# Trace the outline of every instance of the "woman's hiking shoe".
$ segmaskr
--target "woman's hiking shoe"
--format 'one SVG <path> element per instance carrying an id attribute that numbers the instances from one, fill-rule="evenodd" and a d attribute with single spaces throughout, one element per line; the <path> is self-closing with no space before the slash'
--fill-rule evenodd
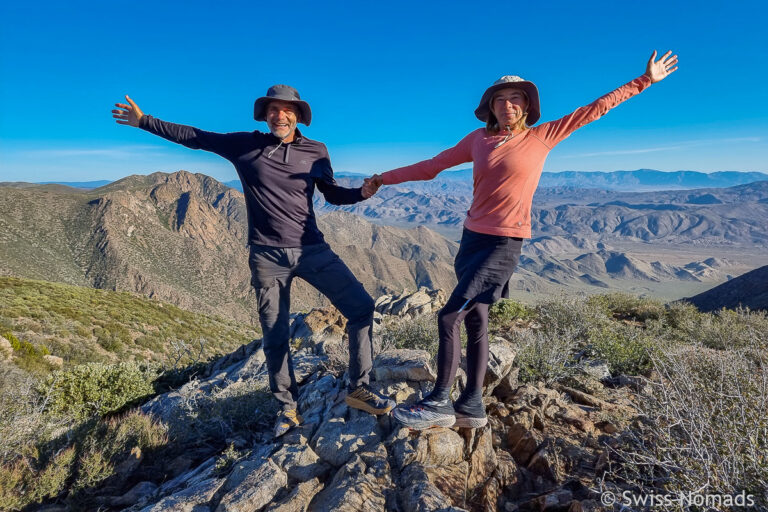
<path id="1" fill-rule="evenodd" d="M 365 385 L 361 385 L 353 390 L 350 390 L 345 398 L 345 403 L 350 407 L 362 410 L 375 415 L 381 415 L 389 413 L 396 405 L 395 401 L 387 397 L 375 392 Z"/>
<path id="2" fill-rule="evenodd" d="M 478 428 L 487 425 L 487 417 L 481 395 L 470 397 L 462 396 L 454 403 L 454 407 L 456 419 L 454 427 L 469 428 Z"/>
<path id="3" fill-rule="evenodd" d="M 456 420 L 453 406 L 450 399 L 437 399 L 433 398 L 429 395 L 420 401 L 410 406 L 401 406 L 394 409 L 392 416 L 399 422 L 405 426 L 415 430 L 422 430 L 433 427 L 449 427 L 453 426 Z"/>
<path id="4" fill-rule="evenodd" d="M 304 420 L 297 414 L 297 409 L 289 409 L 287 410 L 282 410 L 278 415 L 274 430 L 274 435 L 276 438 L 281 436 L 290 430 L 292 427 L 297 426 Z"/>

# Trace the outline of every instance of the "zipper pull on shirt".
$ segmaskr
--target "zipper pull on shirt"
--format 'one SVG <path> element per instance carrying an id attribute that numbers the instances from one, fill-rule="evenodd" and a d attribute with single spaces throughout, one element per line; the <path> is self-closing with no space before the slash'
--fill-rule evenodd
<path id="1" fill-rule="evenodd" d="M 277 149 L 281 147 L 283 143 L 282 139 L 281 139 L 278 145 L 273 148 L 267 155 L 267 158 L 271 158 Z"/>

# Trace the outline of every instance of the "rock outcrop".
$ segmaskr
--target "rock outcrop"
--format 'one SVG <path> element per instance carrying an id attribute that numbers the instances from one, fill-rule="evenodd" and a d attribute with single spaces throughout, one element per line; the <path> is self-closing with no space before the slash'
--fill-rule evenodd
<path id="1" fill-rule="evenodd" d="M 489 423 L 481 429 L 435 428 L 417 433 L 401 426 L 388 415 L 377 417 L 346 407 L 344 375 L 330 372 L 320 348 L 323 336 L 316 336 L 307 346 L 293 352 L 299 386 L 299 406 L 304 422 L 282 437 L 274 440 L 269 423 L 259 427 L 248 442 L 239 441 L 239 460 L 223 472 L 214 454 L 191 464 L 167 482 L 142 482 L 109 503 L 116 509 L 133 499 L 132 511 L 186 510 L 218 512 L 253 511 L 496 511 L 574 511 L 599 509 L 594 484 L 605 469 L 607 445 L 632 414 L 629 400 L 620 399 L 631 391 L 625 389 L 617 395 L 596 396 L 582 390 L 600 386 L 598 375 L 583 371 L 575 382 L 555 388 L 517 383 L 514 345 L 499 337 L 491 343 L 489 368 L 485 378 L 484 397 Z M 174 422 L 190 402 L 200 403 L 231 395 L 239 386 L 267 386 L 266 368 L 261 344 L 257 341 L 222 359 L 201 373 L 199 378 L 144 405 L 144 412 L 166 422 Z M 373 386 L 402 403 L 410 403 L 428 393 L 436 376 L 428 353 L 418 350 L 393 350 L 375 355 Z"/>

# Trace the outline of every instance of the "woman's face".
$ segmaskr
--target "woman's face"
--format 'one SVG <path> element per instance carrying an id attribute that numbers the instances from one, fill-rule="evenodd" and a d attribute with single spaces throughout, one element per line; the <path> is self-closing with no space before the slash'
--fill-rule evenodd
<path id="1" fill-rule="evenodd" d="M 527 109 L 527 96 L 521 89 L 513 88 L 505 88 L 495 93 L 491 101 L 491 110 L 498 121 L 501 128 L 508 126 L 514 126 L 520 119 Z"/>

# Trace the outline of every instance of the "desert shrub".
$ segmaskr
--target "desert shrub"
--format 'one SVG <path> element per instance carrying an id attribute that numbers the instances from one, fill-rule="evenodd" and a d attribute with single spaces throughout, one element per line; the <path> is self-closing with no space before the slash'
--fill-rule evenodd
<path id="1" fill-rule="evenodd" d="M 244 454 L 234 448 L 234 443 L 231 443 L 220 455 L 216 460 L 214 468 L 216 474 L 220 476 L 225 476 L 240 459 L 243 458 Z"/>
<path id="2" fill-rule="evenodd" d="M 768 506 L 765 484 L 768 479 L 768 354 L 759 347 L 722 351 L 696 346 L 688 346 L 652 356 L 652 364 L 659 377 L 651 382 L 638 404 L 646 420 L 637 424 L 626 445 L 616 452 L 620 464 L 616 470 L 621 477 L 645 491 L 664 491 L 681 492 L 699 489 L 710 494 L 737 494 L 743 491 L 758 497 L 760 510 Z"/>
<path id="3" fill-rule="evenodd" d="M 208 394 L 186 399 L 175 409 L 168 425 L 173 432 L 175 443 L 196 442 L 218 443 L 239 433 L 248 436 L 255 429 L 271 427 L 278 410 L 278 403 L 269 389 L 267 383 L 259 379 L 247 379 L 234 386 L 212 389 Z"/>
<path id="4" fill-rule="evenodd" d="M 511 341 L 519 349 L 514 363 L 520 370 L 518 378 L 523 382 L 533 382 L 542 381 L 548 384 L 563 380 L 572 375 L 574 371 L 573 353 L 578 344 L 577 332 L 563 328 L 561 332 L 555 333 L 542 330 L 529 329 L 513 331 L 511 335 Z"/>
<path id="5" fill-rule="evenodd" d="M 122 416 L 98 422 L 93 430 L 86 434 L 80 444 L 80 455 L 77 461 L 75 478 L 70 491 L 75 493 L 81 490 L 96 486 L 114 474 L 116 466 L 132 457 L 135 457 L 144 450 L 158 448 L 168 443 L 168 432 L 166 426 L 137 411 L 133 411 Z M 128 475 L 120 475 L 124 478 Z"/>
<path id="6" fill-rule="evenodd" d="M 736 310 L 723 309 L 715 313 L 709 313 L 693 315 L 689 313 L 684 316 L 678 313 L 675 322 L 678 337 L 688 343 L 699 343 L 709 348 L 723 350 L 757 346 L 768 349 L 768 318 L 765 312 L 755 311 L 740 308 Z"/>
<path id="7" fill-rule="evenodd" d="M 75 509 L 82 510 L 96 509 L 89 500 L 92 496 L 77 496 L 81 491 L 98 486 L 114 475 L 118 466 L 145 450 L 163 447 L 168 441 L 167 430 L 165 426 L 138 412 L 132 412 L 121 417 L 108 420 L 86 422 L 78 425 L 63 436 L 64 444 L 57 442 L 41 444 L 40 449 L 28 454 L 18 455 L 12 460 L 0 465 L 0 502 L 5 510 L 18 510 L 68 492 L 67 500 Z M 116 478 L 126 480 L 131 474 L 119 474 Z M 125 482 L 114 482 L 118 488 Z"/>
<path id="8" fill-rule="evenodd" d="M 439 336 L 436 315 L 424 315 L 413 319 L 390 319 L 385 325 L 380 334 L 380 350 L 385 350 L 394 348 L 399 349 L 418 349 L 425 350 L 435 357 L 439 344 Z"/>
<path id="9" fill-rule="evenodd" d="M 683 332 L 692 332 L 700 320 L 702 313 L 691 303 L 683 301 L 677 301 L 669 304 L 665 312 L 664 320 L 667 325 Z"/>
<path id="10" fill-rule="evenodd" d="M 506 299 L 502 299 L 491 306 L 489 310 L 489 323 L 498 326 L 505 325 L 515 320 L 531 320 L 535 315 L 535 311 L 531 308 L 517 301 Z"/>
<path id="11" fill-rule="evenodd" d="M 30 504 L 38 503 L 45 499 L 56 497 L 64 491 L 67 482 L 71 475 L 72 467 L 76 454 L 74 446 L 60 451 L 54 456 L 48 466 L 37 473 L 26 460 L 18 459 L 10 463 L 0 465 L 0 505 L 5 510 L 18 510 Z"/>
<path id="12" fill-rule="evenodd" d="M 102 415 L 117 411 L 124 407 L 148 398 L 154 394 L 153 382 L 159 374 L 159 366 L 154 364 L 141 364 L 133 362 L 115 364 L 90 363 L 54 372 L 41 383 L 38 391 L 47 397 L 46 413 L 57 415 L 71 415 L 79 420 L 98 415 Z"/>
<path id="13" fill-rule="evenodd" d="M 636 327 L 616 323 L 591 331 L 589 341 L 588 350 L 591 357 L 604 361 L 613 375 L 625 374 L 630 375 L 637 375 L 647 373 L 651 366 L 651 352 L 656 348 L 656 341 L 651 333 Z"/>
<path id="14" fill-rule="evenodd" d="M 561 298 L 544 301 L 536 306 L 536 316 L 542 330 L 551 338 L 567 334 L 569 338 L 581 343 L 588 340 L 590 331 L 610 323 L 610 319 L 603 308 L 582 298 Z"/>
<path id="15" fill-rule="evenodd" d="M 33 374 L 44 374 L 50 371 L 50 366 L 44 361 L 44 356 L 51 353 L 45 345 L 36 345 L 25 340 L 21 340 L 10 332 L 5 332 L 1 335 L 6 338 L 10 343 L 13 349 L 14 361 L 17 366 Z"/>
<path id="16" fill-rule="evenodd" d="M 666 312 L 665 305 L 659 301 L 644 297 L 640 297 L 624 293 L 609 293 L 611 294 L 596 295 L 589 298 L 587 302 L 601 309 L 606 313 L 620 319 L 630 319 L 642 322 L 651 319 L 657 320 L 663 318 Z"/>

